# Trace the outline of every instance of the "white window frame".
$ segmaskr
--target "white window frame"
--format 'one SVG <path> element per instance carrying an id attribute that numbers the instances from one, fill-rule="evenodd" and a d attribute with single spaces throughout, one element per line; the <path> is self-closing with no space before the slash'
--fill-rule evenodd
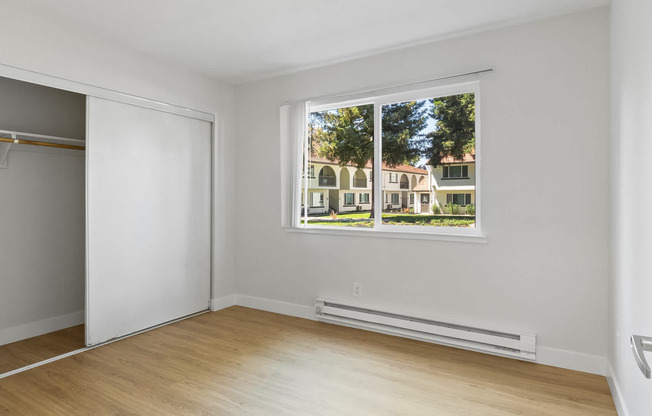
<path id="1" fill-rule="evenodd" d="M 468 173 L 469 171 L 469 166 L 466 164 L 457 164 L 453 165 L 448 165 L 443 167 L 442 172 L 442 179 L 469 179 Z M 460 169 L 460 176 L 452 176 L 451 177 L 450 172 L 452 168 L 456 168 L 459 167 Z M 467 171 L 467 176 L 463 175 L 465 166 Z"/>
<path id="2" fill-rule="evenodd" d="M 301 219 L 297 219 L 294 229 L 298 231 L 304 231 L 331 234 L 344 234 L 406 238 L 431 239 L 470 242 L 486 242 L 482 227 L 481 176 L 481 100 L 479 80 L 460 83 L 408 90 L 387 94 L 364 92 L 363 98 L 341 99 L 326 99 L 307 103 L 306 126 L 307 124 L 307 115 L 313 112 L 370 104 L 374 105 L 374 166 L 369 178 L 373 180 L 374 224 L 373 228 L 352 228 L 324 225 L 299 224 Z M 475 97 L 475 192 L 476 219 L 474 228 L 382 224 L 383 195 L 382 144 L 380 139 L 382 135 L 382 106 L 390 104 L 408 101 L 415 101 L 460 94 L 473 93 Z"/>
<path id="3" fill-rule="evenodd" d="M 321 191 L 314 191 L 310 192 L 310 208 L 324 208 L 325 206 L 325 192 L 320 190 Z M 320 195 L 319 200 L 319 205 L 313 205 L 315 197 L 315 195 Z"/>
<path id="4" fill-rule="evenodd" d="M 355 206 L 355 192 L 344 192 L 343 197 L 344 202 L 343 206 L 349 207 L 351 206 Z M 347 203 L 346 199 L 347 197 L 347 195 L 352 195 L 352 201 L 351 203 Z"/>
<path id="5" fill-rule="evenodd" d="M 469 192 L 451 192 L 446 194 L 446 202 L 447 206 L 450 203 L 458 205 L 462 207 L 465 207 L 466 205 L 473 204 L 473 194 Z M 465 203 L 461 204 L 454 202 L 455 196 L 460 196 L 458 195 L 462 195 L 465 202 Z M 472 202 L 467 203 L 466 202 L 467 196 L 469 196 L 469 198 L 468 199 Z M 449 195 L 451 200 L 450 202 L 448 201 L 449 197 Z"/>

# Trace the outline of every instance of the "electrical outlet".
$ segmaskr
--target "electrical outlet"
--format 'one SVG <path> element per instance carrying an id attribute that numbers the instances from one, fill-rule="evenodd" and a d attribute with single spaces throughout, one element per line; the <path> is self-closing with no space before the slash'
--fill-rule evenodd
<path id="1" fill-rule="evenodd" d="M 354 282 L 353 287 L 353 296 L 358 298 L 362 296 L 362 283 L 358 282 Z"/>

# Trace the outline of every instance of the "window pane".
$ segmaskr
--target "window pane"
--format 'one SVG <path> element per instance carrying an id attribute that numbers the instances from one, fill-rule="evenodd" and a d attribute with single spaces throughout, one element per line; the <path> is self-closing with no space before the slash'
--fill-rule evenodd
<path id="1" fill-rule="evenodd" d="M 319 191 L 323 194 L 322 207 L 309 209 L 304 219 L 310 225 L 320 226 L 373 227 L 372 203 L 368 200 L 373 192 L 373 184 L 370 180 L 373 174 L 373 158 L 374 154 L 373 131 L 374 126 L 373 105 L 364 105 L 353 107 L 345 107 L 324 111 L 311 113 L 309 119 L 309 163 L 313 166 L 316 177 L 307 179 L 308 192 Z M 357 206 L 354 189 L 363 189 L 369 191 L 360 194 L 360 200 Z M 362 199 L 366 193 L 367 202 Z"/>
<path id="2" fill-rule="evenodd" d="M 383 223 L 394 225 L 448 226 L 474 227 L 475 219 L 469 215 L 459 219 L 435 214 L 451 214 L 446 207 L 452 204 L 466 207 L 467 195 L 470 201 L 474 192 L 467 194 L 468 190 L 475 188 L 475 98 L 472 92 L 417 101 L 407 101 L 384 105 L 381 110 L 382 120 L 382 167 L 392 172 L 383 173 L 383 183 L 385 194 L 392 193 L 391 205 L 386 201 L 383 207 Z M 403 175 L 410 179 L 414 174 L 416 184 L 403 180 Z M 410 194 L 419 194 L 416 205 Z"/>
<path id="3" fill-rule="evenodd" d="M 451 166 L 449 169 L 449 177 L 455 178 L 463 176 L 460 174 L 462 173 L 461 166 Z"/>

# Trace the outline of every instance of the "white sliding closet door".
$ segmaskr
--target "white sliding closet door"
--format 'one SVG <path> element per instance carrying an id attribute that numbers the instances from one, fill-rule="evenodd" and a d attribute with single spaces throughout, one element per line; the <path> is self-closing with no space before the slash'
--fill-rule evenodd
<path id="1" fill-rule="evenodd" d="M 87 345 L 92 345 L 207 309 L 210 297 L 211 207 L 211 122 L 94 97 L 88 97 L 87 172 L 87 291 L 86 332 Z"/>

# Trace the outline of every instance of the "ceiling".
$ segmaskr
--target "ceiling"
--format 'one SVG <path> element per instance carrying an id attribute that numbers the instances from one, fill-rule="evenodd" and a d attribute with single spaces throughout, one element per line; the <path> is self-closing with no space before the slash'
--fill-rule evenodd
<path id="1" fill-rule="evenodd" d="M 564 14 L 608 4 L 609 0 L 321 0 L 115 0 L 107 1 L 85 0 L 0 0 L 0 5 L 6 5 L 36 16 L 161 59 L 179 64 L 232 83 L 244 83 L 300 70 L 378 53 L 470 31 Z"/>

